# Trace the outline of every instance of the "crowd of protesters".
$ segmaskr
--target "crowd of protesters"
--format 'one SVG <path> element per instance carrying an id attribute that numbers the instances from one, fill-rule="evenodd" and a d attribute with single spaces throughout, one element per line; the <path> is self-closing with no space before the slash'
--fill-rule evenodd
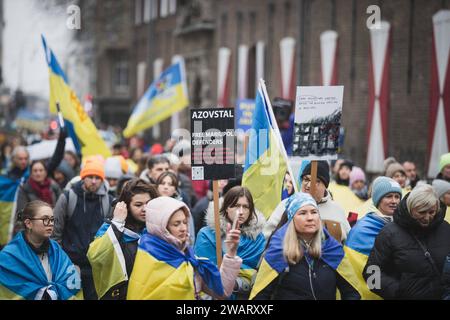
<path id="1" fill-rule="evenodd" d="M 66 134 L 62 129 L 52 158 L 30 161 L 30 155 L 24 145 L 3 145 L 1 157 L 2 174 L 12 180 L 21 180 L 16 199 L 12 237 L 0 252 L 0 299 L 97 299 L 336 299 L 336 289 L 340 299 L 363 299 L 367 297 L 354 278 L 370 279 L 370 266 L 378 266 L 380 285 L 366 290 L 383 299 L 450 299 L 450 153 L 441 156 L 437 178 L 428 181 L 420 179 L 413 161 L 398 162 L 394 157 L 386 159 L 384 173 L 370 180 L 362 168 L 346 159 L 340 159 L 331 164 L 326 161 L 318 161 L 316 185 L 312 188 L 311 163 L 307 164 L 298 175 L 299 192 L 295 192 L 293 186 L 297 178 L 286 174 L 282 200 L 267 220 L 256 208 L 252 194 L 242 183 L 242 177 L 219 181 L 220 240 L 222 244 L 222 264 L 217 263 L 212 181 L 191 181 L 188 142 L 169 140 L 165 145 L 155 144 L 148 148 L 137 145 L 116 144 L 112 148 L 112 157 L 91 156 L 80 159 L 76 153 L 64 150 Z M 349 249 L 364 254 L 366 263 L 354 268 L 352 275 L 342 270 Z"/>

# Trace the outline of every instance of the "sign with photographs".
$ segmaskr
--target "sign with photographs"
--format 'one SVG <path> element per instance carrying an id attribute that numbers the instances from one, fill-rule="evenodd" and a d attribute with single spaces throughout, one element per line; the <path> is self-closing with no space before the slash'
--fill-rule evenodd
<path id="1" fill-rule="evenodd" d="M 191 109 L 191 154 L 192 180 L 214 180 L 235 178 L 235 117 L 234 108 L 215 108 L 205 109 Z"/>
<path id="2" fill-rule="evenodd" d="M 295 112 L 293 152 L 293 156 L 308 160 L 336 160 L 339 146 L 339 138 L 342 113 L 343 93 L 344 86 L 299 86 L 297 88 Z"/>

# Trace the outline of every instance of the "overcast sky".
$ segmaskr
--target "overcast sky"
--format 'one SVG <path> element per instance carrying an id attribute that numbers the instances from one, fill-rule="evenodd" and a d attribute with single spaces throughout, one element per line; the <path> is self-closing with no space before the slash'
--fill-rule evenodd
<path id="1" fill-rule="evenodd" d="M 65 65 L 71 38 L 72 31 L 66 27 L 66 21 L 69 16 L 66 12 L 66 7 L 55 7 L 45 10 L 38 0 L 4 0 L 4 13 L 5 27 L 3 36 L 3 74 L 4 80 L 7 86 L 14 90 L 19 87 L 27 93 L 37 94 L 47 99 L 49 94 L 48 75 L 48 70 L 42 45 L 41 38 L 41 33 L 45 36 L 48 44 L 52 49 L 64 70 Z"/>

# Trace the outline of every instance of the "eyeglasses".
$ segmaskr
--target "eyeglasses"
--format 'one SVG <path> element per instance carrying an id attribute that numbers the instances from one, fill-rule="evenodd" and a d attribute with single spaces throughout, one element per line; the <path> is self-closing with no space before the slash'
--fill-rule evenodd
<path id="1" fill-rule="evenodd" d="M 302 178 L 302 183 L 306 185 L 306 184 L 311 183 L 311 180 L 309 178 L 305 177 Z M 320 179 L 316 179 L 316 186 L 319 186 L 321 182 L 321 180 Z"/>
<path id="2" fill-rule="evenodd" d="M 43 218 L 29 218 L 29 220 L 42 220 L 44 226 L 48 226 L 51 224 L 49 223 L 54 224 L 54 219 L 55 221 L 54 217 L 48 218 L 50 217 L 45 217 Z"/>

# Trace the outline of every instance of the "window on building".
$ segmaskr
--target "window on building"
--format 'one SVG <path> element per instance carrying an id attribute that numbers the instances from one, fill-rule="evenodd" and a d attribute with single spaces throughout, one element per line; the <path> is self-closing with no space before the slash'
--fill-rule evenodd
<path id="1" fill-rule="evenodd" d="M 148 23 L 150 21 L 151 15 L 151 1 L 153 0 L 144 0 L 143 17 L 143 21 L 144 23 Z"/>
<path id="2" fill-rule="evenodd" d="M 129 88 L 129 68 L 128 61 L 124 60 L 119 60 L 114 63 L 113 68 L 113 89 L 115 93 L 127 93 Z"/>
<path id="3" fill-rule="evenodd" d="M 158 15 L 158 0 L 150 0 L 150 10 L 151 14 L 150 15 L 150 19 L 153 20 L 157 19 Z"/>
<path id="4" fill-rule="evenodd" d="M 142 22 L 142 0 L 135 0 L 135 25 L 140 25 Z"/>
<path id="5" fill-rule="evenodd" d="M 163 17 L 167 17 L 169 13 L 169 0 L 161 0 L 160 3 L 160 16 Z"/>
<path id="6" fill-rule="evenodd" d="M 169 13 L 172 15 L 176 14 L 177 0 L 170 0 L 169 5 Z"/>

